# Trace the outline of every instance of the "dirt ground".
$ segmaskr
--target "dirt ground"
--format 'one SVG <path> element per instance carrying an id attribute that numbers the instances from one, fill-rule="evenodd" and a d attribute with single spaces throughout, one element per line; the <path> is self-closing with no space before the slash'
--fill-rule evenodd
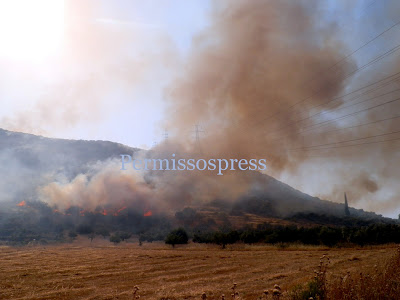
<path id="1" fill-rule="evenodd" d="M 139 286 L 140 299 L 201 299 L 201 294 L 206 291 L 207 299 L 221 299 L 221 295 L 225 293 L 226 299 L 230 299 L 232 284 L 236 283 L 241 299 L 259 299 L 265 289 L 273 288 L 274 284 L 280 285 L 285 294 L 297 284 L 303 284 L 311 280 L 323 254 L 329 255 L 330 261 L 328 276 L 338 276 L 349 272 L 366 272 L 383 263 L 395 250 L 395 246 L 358 248 L 332 249 L 321 247 L 291 246 L 285 248 L 263 245 L 234 245 L 223 250 L 219 246 L 191 244 L 172 248 L 162 243 L 144 243 L 141 247 L 136 243 L 122 243 L 116 246 L 100 239 L 92 242 L 86 241 L 54 246 L 0 247 L 0 299 L 133 299 L 134 286 Z"/>

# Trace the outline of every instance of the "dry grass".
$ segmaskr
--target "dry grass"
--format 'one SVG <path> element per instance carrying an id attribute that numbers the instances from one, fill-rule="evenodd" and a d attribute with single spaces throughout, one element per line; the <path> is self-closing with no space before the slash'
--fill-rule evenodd
<path id="1" fill-rule="evenodd" d="M 232 283 L 237 283 L 236 289 L 240 295 L 240 299 L 258 299 L 263 296 L 263 291 L 273 288 L 276 283 L 281 287 L 284 295 L 295 285 L 310 281 L 323 253 L 329 255 L 330 263 L 328 275 L 355 272 L 378 265 L 393 254 L 395 246 L 352 249 L 330 249 L 318 247 L 288 247 L 283 250 L 272 246 L 253 246 L 235 245 L 224 250 L 218 247 L 193 244 L 171 248 L 160 243 L 144 244 L 141 248 L 135 244 L 124 243 L 115 247 L 99 239 L 90 244 L 85 239 L 84 243 L 59 246 L 12 248 L 0 247 L 0 299 L 134 299 L 135 286 L 139 286 L 141 299 L 201 299 L 204 291 L 209 299 L 221 299 L 222 294 L 226 295 L 225 299 L 230 299 Z"/>
<path id="2" fill-rule="evenodd" d="M 396 299 L 400 299 L 400 246 L 390 259 L 383 260 L 380 264 L 373 267 L 367 268 L 362 271 L 355 273 L 348 273 L 330 281 L 333 281 L 328 287 L 327 297 L 330 299 L 357 300 L 361 300 Z"/>

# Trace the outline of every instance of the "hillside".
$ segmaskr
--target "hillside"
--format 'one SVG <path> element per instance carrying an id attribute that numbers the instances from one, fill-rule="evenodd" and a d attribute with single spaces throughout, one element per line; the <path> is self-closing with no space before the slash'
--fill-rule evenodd
<path id="1" fill-rule="evenodd" d="M 104 206 L 92 211 L 84 211 L 82 207 L 70 207 L 67 212 L 61 213 L 43 203 L 37 203 L 37 187 L 59 180 L 70 180 L 79 174 L 87 172 L 96 162 L 103 162 L 111 158 L 118 158 L 121 153 L 134 153 L 140 150 L 116 143 L 105 141 L 90 141 L 47 138 L 28 134 L 0 130 L 0 173 L 2 179 L 0 183 L 0 200 L 3 204 L 0 212 L 3 217 L 2 225 L 30 229 L 34 228 L 39 221 L 50 227 L 73 228 L 81 224 L 101 225 L 111 231 L 119 229 L 129 230 L 133 232 L 155 231 L 159 230 L 164 231 L 173 226 L 184 225 L 193 228 L 217 229 L 223 226 L 238 228 L 266 223 L 274 225 L 297 225 L 306 226 L 314 224 L 343 225 L 344 205 L 323 200 L 303 193 L 269 176 L 258 173 L 251 174 L 255 186 L 260 188 L 250 190 L 236 199 L 215 199 L 210 202 L 187 207 L 183 205 L 180 211 L 166 211 L 146 214 L 136 206 L 112 207 L 107 213 Z M 350 208 L 351 217 L 372 221 L 392 221 L 372 213 Z M 16 203 L 24 203 L 19 208 Z"/>
<path id="2" fill-rule="evenodd" d="M 0 176 L 2 179 L 0 182 L 0 201 L 21 201 L 21 199 L 36 199 L 35 195 L 36 189 L 39 185 L 45 184 L 54 179 L 61 178 L 69 180 L 81 173 L 85 173 L 89 168 L 99 161 L 104 161 L 113 157 L 117 157 L 122 153 L 133 153 L 140 150 L 120 144 L 107 141 L 93 141 L 60 139 L 50 138 L 0 129 Z"/>

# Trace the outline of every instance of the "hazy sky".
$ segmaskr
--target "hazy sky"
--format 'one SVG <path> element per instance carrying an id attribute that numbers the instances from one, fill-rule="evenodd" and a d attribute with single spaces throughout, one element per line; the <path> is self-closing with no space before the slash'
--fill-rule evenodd
<path id="1" fill-rule="evenodd" d="M 176 64 L 180 64 L 190 47 L 193 36 L 207 25 L 208 1 L 139 1 L 125 0 L 105 1 L 65 1 L 60 0 L 6 1 L 1 0 L 0 11 L 13 17 L 0 22 L 0 34 L 1 48 L 6 45 L 5 50 L 0 50 L 0 95 L 1 99 L 0 126 L 7 129 L 41 134 L 54 137 L 82 139 L 102 139 L 124 143 L 132 146 L 149 147 L 162 139 L 162 130 L 158 124 L 163 112 L 163 88 L 170 79 Z"/>
<path id="2" fill-rule="evenodd" d="M 177 0 L 140 1 L 126 0 L 101 1 L 55 0 L 0 0 L 0 10 L 4 15 L 0 23 L 0 79 L 0 97 L 1 101 L 0 126 L 7 129 L 65 138 L 86 139 L 103 139 L 146 148 L 161 140 L 164 129 L 159 123 L 163 116 L 165 87 L 181 67 L 192 45 L 193 38 L 209 25 L 210 4 L 208 0 L 181 1 Z M 370 1 L 328 1 L 321 12 L 321 23 L 334 21 L 339 23 L 338 30 L 343 31 L 343 41 L 356 44 L 366 38 L 361 34 L 357 34 L 358 24 L 368 9 L 379 10 L 381 4 Z M 369 32 L 373 34 L 377 24 L 371 24 Z"/>

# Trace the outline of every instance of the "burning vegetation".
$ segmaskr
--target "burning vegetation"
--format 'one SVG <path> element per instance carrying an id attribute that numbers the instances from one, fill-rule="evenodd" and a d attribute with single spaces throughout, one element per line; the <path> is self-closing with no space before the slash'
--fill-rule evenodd
<path id="1" fill-rule="evenodd" d="M 343 149 L 335 152 L 339 160 L 324 160 L 317 170 L 309 162 L 309 150 L 323 150 L 332 155 L 332 148 L 323 146 L 353 146 L 351 142 L 358 139 L 359 125 L 363 134 L 381 134 L 377 128 L 362 127 L 379 120 L 373 109 L 384 106 L 387 111 L 395 111 L 397 98 L 379 98 L 396 94 L 397 76 L 393 69 L 398 63 L 375 65 L 379 60 L 375 52 L 365 64 L 354 57 L 347 44 L 343 42 L 334 22 L 320 22 L 320 12 L 325 9 L 322 2 L 292 1 L 238 1 L 215 2 L 211 7 L 210 24 L 195 39 L 189 53 L 165 90 L 168 117 L 163 123 L 170 131 L 169 139 L 146 152 L 111 142 L 57 140 L 1 130 L 0 174 L 7 174 L 2 182 L 3 198 L 15 201 L 9 211 L 3 209 L 1 223 L 4 240 L 27 240 L 48 235 L 54 239 L 68 232 L 124 231 L 136 235 L 161 238 L 176 227 L 182 226 L 191 233 L 220 232 L 222 227 L 237 231 L 246 225 L 255 228 L 264 222 L 305 227 L 309 225 L 346 226 L 358 223 L 369 227 L 370 222 L 395 223 L 380 216 L 347 206 L 367 197 L 377 196 L 384 186 L 383 180 L 398 176 L 396 151 L 391 151 L 385 140 L 379 141 L 375 150 L 362 152 L 360 165 Z M 186 161 L 200 159 L 208 161 L 214 157 L 226 159 L 266 160 L 266 169 L 242 172 L 227 169 L 223 176 L 216 176 L 215 172 L 201 171 L 120 170 L 122 153 L 132 160 L 171 158 L 173 154 Z M 325 195 L 349 192 L 350 203 L 331 203 L 302 193 L 276 180 L 268 175 L 307 178 L 311 183 L 318 174 L 333 169 L 328 185 L 319 185 Z M 337 122 L 329 117 L 352 104 L 361 108 L 348 114 L 364 112 L 365 124 L 350 124 Z M 206 133 L 200 141 L 198 129 L 195 143 L 184 134 L 194 123 L 201 123 Z M 393 74 L 382 78 L 369 77 L 362 80 L 362 70 L 372 65 L 377 66 L 378 73 Z M 397 205 L 392 192 L 388 199 L 371 198 L 385 209 Z M 395 116 L 385 116 L 387 123 L 380 128 L 384 131 L 396 126 Z M 325 129 L 308 136 L 307 131 L 323 124 Z M 351 129 L 338 136 L 324 132 L 340 132 L 345 129 Z M 394 25 L 376 37 L 391 33 Z M 372 106 L 363 106 L 373 100 L 380 100 Z M 394 182 L 388 190 L 396 191 L 397 186 Z M 361 102 L 347 104 L 361 97 Z M 369 154 L 377 159 L 365 159 Z M 340 120 L 348 115 L 337 115 Z M 282 18 L 283 10 L 288 17 Z"/>
<path id="2" fill-rule="evenodd" d="M 189 239 L 196 243 L 218 244 L 225 248 L 227 244 L 244 243 L 248 244 L 261 243 L 277 244 L 282 243 L 298 243 L 327 246 L 381 244 L 400 242 L 400 227 L 395 221 L 352 209 L 353 216 L 346 215 L 346 206 L 341 205 L 342 213 L 337 216 L 313 213 L 300 213 L 289 215 L 280 215 L 270 210 L 265 199 L 254 200 L 250 197 L 234 204 L 217 200 L 209 206 L 187 207 L 173 214 L 149 208 L 125 204 L 118 206 L 98 207 L 92 211 L 78 206 L 72 206 L 61 211 L 52 207 L 45 203 L 36 201 L 24 201 L 1 210 L 0 239 L 1 244 L 22 245 L 37 241 L 48 243 L 70 242 L 79 235 L 86 236 L 92 240 L 97 236 L 109 237 L 111 242 L 116 243 L 132 238 L 140 242 L 165 241 L 173 245 L 178 243 L 174 231 L 178 227 Z"/>

